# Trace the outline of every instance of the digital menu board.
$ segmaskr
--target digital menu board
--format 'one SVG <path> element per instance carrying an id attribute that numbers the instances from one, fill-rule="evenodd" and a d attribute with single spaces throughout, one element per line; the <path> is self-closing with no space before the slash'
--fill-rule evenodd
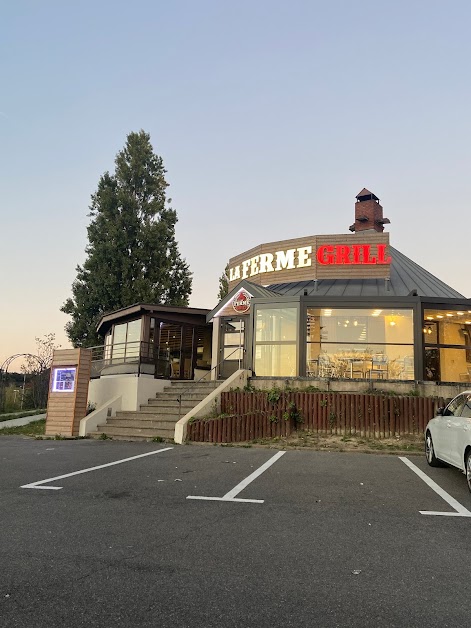
<path id="1" fill-rule="evenodd" d="M 52 388 L 52 392 L 73 392 L 75 387 L 76 373 L 76 367 L 69 367 L 65 368 L 53 368 Z"/>

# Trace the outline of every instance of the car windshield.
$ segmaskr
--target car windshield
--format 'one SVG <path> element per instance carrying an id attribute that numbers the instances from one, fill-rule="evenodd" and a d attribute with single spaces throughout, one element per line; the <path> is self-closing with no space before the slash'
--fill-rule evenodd
<path id="1" fill-rule="evenodd" d="M 468 395 L 467 397 L 461 413 L 461 416 L 465 418 L 471 418 L 471 395 Z"/>
<path id="2" fill-rule="evenodd" d="M 468 395 L 460 394 L 456 398 L 452 400 L 446 408 L 443 416 L 460 416 L 463 407 L 468 399 Z"/>

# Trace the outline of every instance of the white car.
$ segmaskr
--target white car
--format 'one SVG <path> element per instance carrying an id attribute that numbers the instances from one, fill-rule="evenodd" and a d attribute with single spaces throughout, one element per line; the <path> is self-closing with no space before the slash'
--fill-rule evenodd
<path id="1" fill-rule="evenodd" d="M 425 432 L 425 452 L 427 461 L 430 466 L 443 466 L 444 462 L 460 469 L 465 473 L 469 490 L 471 491 L 471 391 L 466 391 L 456 396 L 445 408 L 440 408 L 436 416 L 428 422 Z"/>

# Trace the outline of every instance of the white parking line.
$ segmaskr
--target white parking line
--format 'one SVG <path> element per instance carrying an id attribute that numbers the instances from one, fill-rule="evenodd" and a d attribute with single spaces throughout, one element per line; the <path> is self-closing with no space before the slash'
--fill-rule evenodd
<path id="1" fill-rule="evenodd" d="M 431 488 L 457 512 L 422 511 L 418 511 L 424 515 L 447 516 L 456 517 L 471 517 L 471 512 L 468 510 L 452 497 L 422 471 L 406 458 L 404 457 L 399 457 L 407 466 Z"/>
<path id="2" fill-rule="evenodd" d="M 58 480 L 100 469 L 120 464 L 166 451 L 173 449 L 173 447 L 169 447 L 138 455 L 124 459 L 101 465 L 73 472 L 47 479 L 21 486 L 20 488 L 30 489 L 59 490 L 63 488 L 59 486 L 41 486 L 44 484 Z"/>
<path id="3" fill-rule="evenodd" d="M 233 502 L 258 503 L 264 503 L 264 500 L 248 499 L 236 498 L 235 496 L 243 490 L 252 482 L 277 461 L 280 457 L 286 453 L 285 451 L 280 451 L 271 458 L 259 468 L 242 481 L 222 497 L 191 496 L 187 496 L 187 499 L 196 500 L 201 500 Z"/>

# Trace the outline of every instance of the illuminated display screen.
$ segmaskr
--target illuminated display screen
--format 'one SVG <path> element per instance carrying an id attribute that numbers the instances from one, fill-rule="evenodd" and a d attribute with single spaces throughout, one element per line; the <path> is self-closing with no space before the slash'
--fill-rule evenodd
<path id="1" fill-rule="evenodd" d="M 75 387 L 76 369 L 77 368 L 73 367 L 68 368 L 53 368 L 52 392 L 73 392 Z"/>

